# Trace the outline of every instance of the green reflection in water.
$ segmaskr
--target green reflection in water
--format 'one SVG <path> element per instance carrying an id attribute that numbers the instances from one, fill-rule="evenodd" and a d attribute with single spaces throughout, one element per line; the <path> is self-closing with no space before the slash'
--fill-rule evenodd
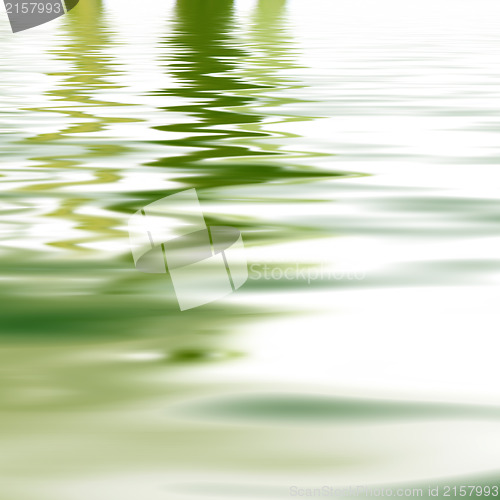
<path id="1" fill-rule="evenodd" d="M 48 73 L 59 82 L 46 94 L 52 99 L 48 107 L 30 109 L 36 115 L 53 112 L 67 119 L 61 128 L 19 141 L 18 146 L 26 149 L 28 159 L 37 162 L 36 170 L 47 178 L 27 183 L 13 194 L 23 198 L 38 196 L 57 200 L 57 208 L 39 218 L 64 219 L 86 234 L 76 238 L 57 233 L 49 245 L 62 251 L 54 259 L 34 250 L 24 250 L 3 263 L 2 270 L 7 279 L 3 286 L 2 337 L 9 350 L 2 358 L 11 390 L 1 400 L 10 410 L 66 408 L 102 405 L 168 393 L 169 387 L 139 382 L 136 377 L 140 371 L 160 375 L 170 367 L 236 359 L 244 354 L 228 345 L 228 333 L 256 317 L 263 319 L 267 313 L 247 307 L 215 303 L 187 313 L 180 313 L 170 283 L 162 276 L 144 275 L 136 271 L 128 254 L 110 261 L 99 258 L 98 252 L 79 253 L 84 243 L 123 236 L 124 217 L 144 205 L 170 193 L 152 186 L 142 192 L 85 192 L 85 186 L 116 183 L 126 174 L 109 159 L 128 158 L 134 147 L 98 134 L 115 124 L 139 121 L 135 118 L 108 116 L 105 107 L 127 106 L 98 96 L 102 90 L 108 95 L 119 90 L 117 63 L 106 49 L 114 43 L 106 23 L 101 0 L 86 0 L 66 17 L 61 42 L 52 54 L 72 71 Z M 170 104 L 160 109 L 169 123 L 158 128 L 167 138 L 157 143 L 166 151 L 152 166 L 201 191 L 208 198 L 216 196 L 208 190 L 239 185 L 270 184 L 342 175 L 307 167 L 307 155 L 280 146 L 280 141 L 294 136 L 272 130 L 274 123 L 313 118 L 279 113 L 277 108 L 302 102 L 285 94 L 287 90 L 300 88 L 301 84 L 279 74 L 279 70 L 295 68 L 284 21 L 285 2 L 276 0 L 258 2 L 248 35 L 237 35 L 232 1 L 178 0 L 175 9 L 175 29 L 163 41 L 167 74 L 175 77 L 176 85 L 153 94 L 158 104 L 164 100 Z M 314 229 L 295 225 L 272 228 L 275 235 L 257 234 L 257 243 L 267 242 L 281 232 L 281 238 L 291 240 L 310 236 Z M 136 367 L 126 362 L 113 362 L 113 355 L 147 350 L 156 353 L 159 361 Z M 222 216 L 207 216 L 208 224 L 226 223 L 255 232 L 262 220 L 241 220 L 229 213 Z M 91 206 L 114 209 L 117 216 L 87 215 L 81 209 Z M 20 373 L 19 366 L 30 365 L 28 379 Z M 92 174 L 92 180 L 78 180 L 81 173 Z M 168 138 L 170 134 L 183 134 L 183 138 Z M 55 359 L 51 354 L 52 348 L 61 354 Z M 92 166 L 101 160 L 103 168 Z M 187 152 L 178 155 L 178 147 Z"/>
<path id="2" fill-rule="evenodd" d="M 262 93 L 277 90 L 286 86 L 280 78 L 271 75 L 279 68 L 292 67 L 286 56 L 286 38 L 278 34 L 282 28 L 279 22 L 284 2 L 271 1 L 273 9 L 260 2 L 257 8 L 255 31 L 265 30 L 269 36 L 266 41 L 262 38 L 256 42 L 271 47 L 261 61 L 262 67 L 248 71 L 242 68 L 249 61 L 251 45 L 245 47 L 245 39 L 232 34 L 236 25 L 233 10 L 233 1 L 177 0 L 174 31 L 164 41 L 167 72 L 175 77 L 176 85 L 153 94 L 175 100 L 174 104 L 163 108 L 167 117 L 172 113 L 184 115 L 186 120 L 156 127 L 166 133 L 182 134 L 186 137 L 167 139 L 156 142 L 174 151 L 176 147 L 188 148 L 188 152 L 182 155 L 170 154 L 154 162 L 152 166 L 170 169 L 179 174 L 177 179 L 192 188 L 210 188 L 340 175 L 335 172 L 323 172 L 307 167 L 291 165 L 272 158 L 290 154 L 279 151 L 279 147 L 263 143 L 260 139 L 273 137 L 274 133 L 264 130 L 262 123 L 266 117 L 253 107 L 287 104 L 296 100 L 277 97 L 262 98 Z M 147 202 L 165 195 L 165 191 L 150 192 Z"/>
<path id="3" fill-rule="evenodd" d="M 79 238 L 63 239 L 59 238 L 47 245 L 72 251 L 86 251 L 81 243 L 100 241 L 123 235 L 123 231 L 115 229 L 119 221 L 118 217 L 93 216 L 81 213 L 83 207 L 102 204 L 99 195 L 85 195 L 85 186 L 96 184 L 110 184 L 118 182 L 122 177 L 120 169 L 106 166 L 107 158 L 121 156 L 130 152 L 131 148 L 122 143 L 102 137 L 89 138 L 88 134 L 96 134 L 105 130 L 114 124 L 141 121 L 135 118 L 106 116 L 104 108 L 130 105 L 98 98 L 96 92 L 105 91 L 111 93 L 122 88 L 111 81 L 117 74 L 110 57 L 104 54 L 103 48 L 108 48 L 112 42 L 104 18 L 102 0 L 87 0 L 65 17 L 64 34 L 60 36 L 61 43 L 53 51 L 54 57 L 72 70 L 65 72 L 49 72 L 48 76 L 58 78 L 59 84 L 47 93 L 53 106 L 28 110 L 37 113 L 56 113 L 67 118 L 68 124 L 59 130 L 38 134 L 23 140 L 19 147 L 43 153 L 28 159 L 37 163 L 36 170 L 45 172 L 49 181 L 28 183 L 17 190 L 23 193 L 28 192 L 59 199 L 58 208 L 44 216 L 63 219 L 71 222 L 77 230 L 85 231 L 85 235 Z M 79 196 L 64 194 L 59 189 L 69 187 L 80 192 Z M 104 168 L 97 168 L 87 163 L 101 161 Z M 54 181 L 58 177 L 70 177 L 70 180 Z M 77 180 L 83 176 L 86 180 Z"/>
<path id="4" fill-rule="evenodd" d="M 181 113 L 186 119 L 157 128 L 166 133 L 183 133 L 185 138 L 159 141 L 165 149 L 188 148 L 188 153 L 163 157 L 152 164 L 166 173 L 176 172 L 185 184 L 199 188 L 214 188 L 237 184 L 251 184 L 335 176 L 336 172 L 324 172 L 289 163 L 291 158 L 304 155 L 279 148 L 275 141 L 290 135 L 268 131 L 269 113 L 258 111 L 301 101 L 279 95 L 282 90 L 299 88 L 300 84 L 277 74 L 280 69 L 294 69 L 293 57 L 289 53 L 290 40 L 283 23 L 285 2 L 281 0 L 262 1 L 257 4 L 248 36 L 242 38 L 233 34 L 236 25 L 232 1 L 178 0 L 175 11 L 175 29 L 163 42 L 167 62 L 166 71 L 177 79 L 176 86 L 154 94 L 159 99 L 172 98 L 176 103 L 162 109 L 166 116 Z M 103 49 L 113 44 L 105 19 L 101 0 L 87 0 L 65 18 L 65 32 L 53 54 L 71 68 L 71 72 L 50 72 L 60 83 L 47 93 L 55 105 L 29 110 L 36 114 L 55 113 L 68 118 L 69 124 L 56 131 L 46 132 L 23 140 L 17 145 L 38 153 L 28 159 L 38 163 L 35 169 L 46 174 L 48 181 L 27 183 L 17 191 L 23 196 L 40 196 L 58 199 L 58 207 L 43 216 L 70 221 L 74 228 L 85 231 L 82 237 L 64 238 L 59 232 L 49 245 L 68 252 L 85 249 L 80 244 L 123 236 L 123 230 L 117 228 L 124 217 L 84 215 L 80 209 L 95 205 L 130 213 L 142 205 L 167 195 L 167 191 L 156 191 L 153 183 L 147 192 L 119 194 L 85 193 L 85 185 L 117 183 L 122 177 L 121 169 L 110 167 L 99 169 L 87 164 L 100 159 L 105 167 L 107 158 L 126 157 L 132 148 L 104 137 L 77 135 L 102 132 L 115 123 L 134 122 L 136 118 L 110 117 L 100 108 L 126 105 L 98 98 L 98 92 L 105 90 L 109 94 L 122 88 L 113 81 L 118 74 L 116 63 Z M 249 316 L 250 309 L 232 307 L 230 312 L 221 305 L 213 304 L 181 320 L 171 286 L 163 277 L 144 276 L 133 269 L 130 257 L 126 255 L 113 261 L 66 259 L 66 253 L 53 260 L 43 258 L 35 251 L 26 250 L 8 262 L 4 270 L 9 279 L 3 288 L 11 297 L 4 315 L 2 334 L 11 339 L 16 337 L 69 339 L 143 336 L 146 319 L 150 326 L 145 336 L 185 331 L 221 331 Z M 205 337 L 202 341 L 180 342 L 172 359 L 208 359 L 213 349 Z M 281 229 L 281 237 L 288 240 L 308 237 L 314 228 L 295 226 L 291 228 L 276 228 L 274 237 L 259 233 L 256 238 L 260 243 L 274 239 Z M 255 231 L 256 220 L 234 222 L 230 213 L 224 216 L 207 216 L 208 224 L 226 223 Z M 93 180 L 52 180 L 67 173 L 91 173 Z M 24 297 L 46 295 L 31 305 L 29 314 L 21 318 Z M 274 122 L 310 118 L 274 114 Z M 77 188 L 78 195 L 64 193 L 61 188 Z M 78 152 L 69 154 L 64 148 L 69 146 Z"/>
<path id="5" fill-rule="evenodd" d="M 452 420 L 459 419 L 500 419 L 500 408 L 492 406 L 461 405 L 453 404 L 427 403 L 341 398 L 295 394 L 291 395 L 275 394 L 243 396 L 234 395 L 229 398 L 215 398 L 206 402 L 200 402 L 189 405 L 180 412 L 200 418 L 263 421 L 294 421 L 314 424 L 341 421 L 355 422 L 360 420 L 379 421 L 438 419 Z"/>
<path id="6" fill-rule="evenodd" d="M 101 91 L 111 94 L 118 91 L 116 63 L 106 50 L 113 42 L 106 24 L 101 0 L 86 0 L 65 17 L 64 32 L 53 55 L 72 70 L 65 72 L 49 72 L 58 82 L 47 94 L 51 99 L 49 106 L 29 109 L 36 117 L 53 112 L 66 118 L 61 129 L 36 135 L 18 142 L 17 147 L 25 149 L 27 160 L 37 162 L 36 171 L 44 174 L 45 179 L 26 183 L 12 193 L 20 199 L 46 198 L 57 202 L 57 208 L 38 216 L 41 223 L 54 218 L 69 221 L 74 228 L 86 231 L 82 237 L 65 237 L 64 232 L 57 232 L 49 245 L 61 252 L 56 254 L 26 249 L 2 261 L 2 270 L 6 280 L 2 285 L 1 337 L 7 348 L 1 356 L 9 389 L 0 396 L 3 407 L 10 410 L 91 407 L 167 393 L 169 387 L 138 382 L 136 366 L 126 361 L 114 362 L 114 357 L 143 350 L 156 352 L 162 362 L 146 364 L 144 371 L 160 374 L 170 367 L 228 360 L 241 356 L 240 352 L 226 346 L 227 335 L 238 325 L 251 318 L 251 309 L 237 306 L 231 308 L 215 303 L 185 315 L 180 312 L 170 284 L 163 276 L 144 275 L 136 271 L 128 254 L 110 261 L 92 249 L 81 254 L 81 244 L 123 236 L 123 230 L 116 227 L 143 202 L 143 195 L 114 193 L 112 187 L 125 174 L 116 166 L 116 157 L 127 158 L 133 147 L 98 134 L 117 123 L 132 122 L 138 119 L 107 116 L 105 108 L 124 105 L 98 97 Z M 208 40 L 222 38 L 230 20 L 216 1 L 211 12 L 219 12 L 223 24 L 215 22 L 203 32 L 194 44 L 201 51 Z M 209 110 L 204 104 L 197 104 L 197 112 L 204 121 L 203 130 L 214 124 L 229 124 L 234 113 Z M 217 92 L 226 92 L 237 79 L 231 76 L 216 79 L 206 76 L 214 85 L 212 100 Z M 85 207 L 115 208 L 116 217 L 93 216 L 82 213 Z M 213 147 L 220 155 L 246 153 L 249 148 L 222 145 Z M 199 61 L 208 73 L 214 69 L 210 64 L 213 53 L 208 42 L 208 52 Z M 86 192 L 85 187 L 94 184 L 110 184 L 110 192 Z M 153 182 L 146 196 L 151 201 L 166 195 L 164 191 L 156 193 Z M 215 134 L 215 144 L 231 136 L 229 131 Z M 179 17 L 183 18 L 189 7 L 186 2 L 179 6 Z M 221 63 L 220 72 L 232 71 L 233 65 Z M 187 129 L 196 142 L 196 127 L 187 124 Z M 230 104 L 239 104 L 242 98 L 228 96 Z M 241 54 L 241 50 L 226 48 L 223 53 Z M 81 173 L 92 175 L 92 180 L 78 180 Z M 191 40 L 188 32 L 177 34 L 182 40 Z M 160 165 L 167 172 L 173 165 Z M 196 79 L 193 75 L 190 85 L 196 87 Z M 102 161 L 103 169 L 92 166 Z M 220 88 L 215 82 L 229 82 Z M 214 184 L 223 182 L 214 175 Z M 218 105 L 226 105 L 224 98 Z"/>
<path id="7" fill-rule="evenodd" d="M 64 145 L 73 145 L 85 151 L 73 159 L 67 155 L 58 158 L 57 151 L 50 151 L 50 155 L 30 158 L 36 161 L 45 162 L 41 167 L 69 168 L 75 166 L 81 166 L 88 158 L 97 157 L 115 156 L 131 150 L 126 146 L 114 142 L 97 139 L 93 141 L 86 138 L 82 145 L 82 141 L 71 135 L 100 132 L 113 123 L 137 122 L 138 119 L 107 116 L 102 116 L 99 108 L 114 106 L 129 106 L 125 104 L 96 98 L 96 91 L 115 91 L 123 87 L 109 81 L 118 74 L 111 66 L 109 56 L 104 55 L 102 48 L 111 46 L 111 40 L 104 22 L 102 0 L 87 0 L 66 18 L 66 36 L 60 36 L 62 43 L 53 52 L 58 59 L 71 67 L 71 71 L 59 73 L 52 72 L 47 74 L 62 79 L 57 87 L 47 93 L 56 105 L 51 108 L 33 108 L 33 112 L 51 112 L 64 115 L 72 119 L 70 124 L 59 131 L 41 134 L 26 139 L 26 146 L 33 144 L 46 144 L 49 148 L 56 141 L 64 141 Z M 117 168 L 92 171 L 97 179 L 83 182 L 55 183 L 29 186 L 26 190 L 48 190 L 67 185 L 115 182 L 120 179 Z"/>
<path id="8" fill-rule="evenodd" d="M 349 454 L 338 448 L 344 428 L 335 433 L 299 434 L 280 429 L 282 421 L 371 420 L 454 418 L 461 408 L 314 400 L 300 397 L 251 398 L 227 403 L 214 398 L 212 406 L 198 407 L 202 420 L 212 412 L 223 419 L 248 417 L 253 424 L 245 427 L 167 421 L 173 393 L 206 397 L 204 384 L 194 389 L 173 383 L 171 368 L 237 358 L 241 353 L 227 345 L 236 327 L 252 319 L 252 309 L 219 303 L 181 314 L 164 277 L 142 275 L 133 269 L 130 257 L 105 262 L 96 252 L 94 261 L 69 256 L 81 243 L 121 234 L 115 225 L 140 206 L 168 194 L 151 184 L 149 191 L 93 195 L 84 191 L 91 184 L 116 183 L 123 173 L 118 168 L 89 168 L 88 161 L 126 158 L 132 147 L 115 141 L 75 136 L 80 133 L 103 132 L 110 124 L 137 120 L 109 117 L 98 108 L 117 105 L 95 96 L 98 90 L 117 91 L 121 86 L 107 82 L 118 75 L 114 61 L 101 50 L 114 42 L 105 25 L 101 1 L 86 0 L 66 18 L 66 38 L 54 55 L 74 68 L 68 73 L 50 72 L 60 83 L 48 95 L 65 106 L 31 109 L 35 115 L 48 112 L 61 114 L 71 123 L 58 131 L 38 135 L 18 143 L 47 176 L 47 182 L 35 181 L 16 191 L 15 196 L 55 198 L 60 204 L 49 216 L 65 219 L 88 231 L 88 238 L 58 238 L 50 243 L 62 250 L 59 258 L 45 260 L 36 249 L 2 261 L 2 310 L 2 386 L 4 470 L 19 485 L 31 490 L 32 495 L 17 495 L 3 486 L 8 499 L 62 498 L 64 493 L 46 493 L 51 479 L 59 485 L 70 475 L 71 491 L 108 492 L 90 481 L 109 472 L 132 477 L 138 469 L 188 471 L 192 483 L 194 468 L 206 473 L 208 467 L 265 476 L 277 472 L 324 471 L 327 478 L 349 466 L 373 466 L 384 457 L 382 448 L 355 447 L 361 425 L 351 430 Z M 184 118 L 157 128 L 167 137 L 158 143 L 166 150 L 153 166 L 212 197 L 208 189 L 255 184 L 268 185 L 342 175 L 336 172 L 324 172 L 307 167 L 308 155 L 285 148 L 281 142 L 294 135 L 273 131 L 272 114 L 276 123 L 310 118 L 280 114 L 277 108 L 301 102 L 285 92 L 301 86 L 278 73 L 294 67 L 284 24 L 285 1 L 262 0 L 258 3 L 249 35 L 238 37 L 230 0 L 181 0 L 176 5 L 176 30 L 163 41 L 167 71 L 181 84 L 154 94 L 167 122 L 171 114 L 181 114 Z M 275 228 L 289 241 L 321 233 L 321 229 L 295 225 Z M 79 209 L 94 204 L 117 207 L 116 218 L 78 214 Z M 91 172 L 93 180 L 60 180 L 59 174 Z M 151 484 L 164 497 L 163 476 L 138 482 L 143 488 Z M 230 224 L 258 231 L 257 220 Z M 254 422 L 274 419 L 264 433 Z M 76 196 L 58 191 L 63 188 L 82 188 Z M 486 416 L 473 410 L 460 413 L 465 417 Z M 59 146 L 74 147 L 79 153 L 66 153 Z M 168 139 L 168 133 L 184 134 L 184 138 Z M 178 147 L 189 149 L 185 155 L 174 154 Z M 141 352 L 147 361 L 136 362 Z M 496 419 L 496 409 L 487 414 Z M 27 477 L 41 481 L 19 481 Z M 266 239 L 259 233 L 258 243 Z"/>

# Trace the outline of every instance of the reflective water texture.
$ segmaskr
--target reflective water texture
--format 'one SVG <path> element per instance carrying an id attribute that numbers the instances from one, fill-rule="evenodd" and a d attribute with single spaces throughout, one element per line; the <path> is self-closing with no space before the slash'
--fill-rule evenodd
<path id="1" fill-rule="evenodd" d="M 42 27 L 13 36 L 3 13 L 0 19 L 1 281 L 1 497 L 9 500 L 286 499 L 298 489 L 358 485 L 423 486 L 452 485 L 495 484 L 500 456 L 500 419 L 498 377 L 500 206 L 498 197 L 500 82 L 498 59 L 500 6 L 494 2 L 323 0 L 82 0 L 71 13 Z M 127 220 L 134 212 L 159 199 L 187 188 L 196 188 L 208 226 L 231 226 L 242 232 L 250 277 L 242 288 L 220 301 L 181 313 L 168 276 L 138 273 L 129 250 Z"/>

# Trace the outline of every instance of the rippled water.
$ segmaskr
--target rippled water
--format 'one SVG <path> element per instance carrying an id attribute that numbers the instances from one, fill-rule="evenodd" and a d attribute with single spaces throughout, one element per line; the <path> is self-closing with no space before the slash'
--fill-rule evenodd
<path id="1" fill-rule="evenodd" d="M 1 210 L 0 230 L 2 377 L 1 497 L 10 500 L 290 498 L 290 486 L 494 484 L 500 459 L 497 356 L 500 228 L 498 184 L 500 114 L 499 5 L 491 0 L 474 2 L 295 0 L 234 0 L 121 1 L 83 0 L 70 14 L 44 26 L 13 36 L 5 15 L 0 16 Z M 209 224 L 235 226 L 243 233 L 251 278 L 236 294 L 201 308 L 180 312 L 168 278 L 136 272 L 129 249 L 127 219 L 150 202 L 187 188 L 196 188 Z"/>

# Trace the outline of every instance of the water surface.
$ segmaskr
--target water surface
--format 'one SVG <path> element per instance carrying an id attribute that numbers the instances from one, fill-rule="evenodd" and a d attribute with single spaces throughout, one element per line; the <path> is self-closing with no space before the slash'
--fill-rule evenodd
<path id="1" fill-rule="evenodd" d="M 497 188 L 499 112 L 498 7 L 494 2 L 378 2 L 376 8 L 363 1 L 193 0 L 128 2 L 82 0 L 71 13 L 50 24 L 13 36 L 5 15 L 0 19 L 1 185 L 1 324 L 2 489 L 10 500 L 261 498 L 289 498 L 290 486 L 493 484 L 497 478 L 499 433 L 497 374 L 499 207 Z M 209 224 L 234 226 L 243 232 L 251 279 L 227 299 L 180 313 L 171 283 L 165 276 L 136 272 L 128 246 L 127 220 L 131 214 L 153 201 L 186 188 L 196 188 Z"/>

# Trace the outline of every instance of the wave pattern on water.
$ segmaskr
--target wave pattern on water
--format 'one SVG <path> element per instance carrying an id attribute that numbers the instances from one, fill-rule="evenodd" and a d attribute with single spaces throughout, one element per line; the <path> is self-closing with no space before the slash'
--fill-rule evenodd
<path id="1" fill-rule="evenodd" d="M 161 499 L 239 498 L 286 499 L 292 484 L 420 484 L 429 478 L 474 484 L 497 481 L 498 445 L 497 295 L 500 230 L 497 197 L 499 78 L 497 54 L 499 7 L 488 0 L 473 3 L 381 1 L 373 9 L 366 1 L 200 0 L 153 1 L 131 2 L 83 0 L 65 17 L 15 39 L 1 20 L 0 101 L 2 105 L 0 235 L 2 371 L 2 489 L 10 500 L 138 499 Z M 168 279 L 136 272 L 129 251 L 126 223 L 131 213 L 156 200 L 185 188 L 197 188 L 209 224 L 235 226 L 243 233 L 251 273 L 247 284 L 226 300 L 181 314 Z M 358 271 L 363 280 L 333 279 L 331 271 Z"/>

